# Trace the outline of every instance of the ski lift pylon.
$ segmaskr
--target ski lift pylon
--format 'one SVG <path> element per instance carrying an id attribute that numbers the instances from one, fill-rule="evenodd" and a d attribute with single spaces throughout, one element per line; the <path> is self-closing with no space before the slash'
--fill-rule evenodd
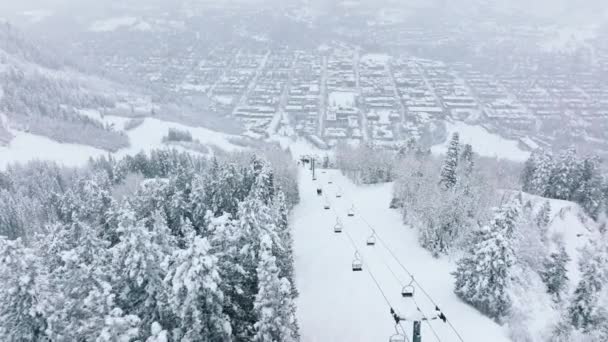
<path id="1" fill-rule="evenodd" d="M 358 252 L 359 251 L 355 252 L 355 256 L 353 261 L 352 264 L 352 269 L 354 272 L 361 271 L 362 271 L 363 266 L 362 261 Z"/>

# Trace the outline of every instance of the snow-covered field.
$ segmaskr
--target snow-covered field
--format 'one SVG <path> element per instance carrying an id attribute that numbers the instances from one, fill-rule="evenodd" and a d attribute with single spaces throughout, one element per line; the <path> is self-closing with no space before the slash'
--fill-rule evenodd
<path id="1" fill-rule="evenodd" d="M 4 169 L 8 164 L 16 162 L 26 162 L 32 160 L 52 160 L 67 166 L 79 166 L 87 162 L 90 157 L 96 157 L 107 154 L 107 151 L 83 145 L 60 143 L 44 137 L 11 129 L 11 133 L 15 136 L 8 146 L 0 146 L 0 169 Z M 175 128 L 189 131 L 194 139 L 207 146 L 215 146 L 226 151 L 235 151 L 243 148 L 229 142 L 229 138 L 234 136 L 200 127 L 192 127 L 147 117 L 142 124 L 126 133 L 129 137 L 131 145 L 127 148 L 117 151 L 114 155 L 121 156 L 165 147 L 161 140 L 167 133 L 169 128 Z M 93 111 L 88 111 L 83 114 L 108 124 L 113 124 L 117 130 L 122 130 L 128 119 L 121 117 L 107 115 L 102 119 Z"/>
<path id="2" fill-rule="evenodd" d="M 475 125 L 470 125 L 463 122 L 448 122 L 446 124 L 448 139 L 443 143 L 432 147 L 432 152 L 436 154 L 442 154 L 446 152 L 451 137 L 453 133 L 458 132 L 460 136 L 461 143 L 467 143 L 472 145 L 475 152 L 482 156 L 489 157 L 496 157 L 500 159 L 505 159 L 522 162 L 529 158 L 530 152 L 522 150 L 518 145 L 517 141 L 504 138 L 496 134 L 491 133 L 481 126 Z"/>
<path id="3" fill-rule="evenodd" d="M 95 32 L 109 32 L 114 31 L 122 27 L 134 25 L 137 21 L 137 18 L 128 16 L 120 17 L 108 18 L 103 20 L 95 21 L 89 28 L 90 31 Z"/>
<path id="4" fill-rule="evenodd" d="M 350 341 L 387 341 L 395 331 L 395 324 L 389 312 L 389 307 L 367 270 L 373 274 L 392 307 L 404 315 L 415 314 L 417 304 L 428 318 L 435 315 L 434 305 L 425 297 L 420 288 L 416 288 L 415 301 L 402 298 L 400 294 L 401 287 L 411 279 L 379 241 L 374 247 L 366 246 L 365 242 L 371 231 L 363 218 L 372 225 L 382 239 L 440 307 L 466 342 L 510 341 L 505 329 L 456 297 L 453 291 L 453 278 L 450 274 L 454 269 L 454 264 L 446 259 L 436 259 L 419 246 L 415 230 L 405 227 L 398 212 L 388 209 L 391 193 L 391 183 L 379 186 L 357 187 L 336 171 L 329 171 L 325 174 L 318 174 L 318 181 L 312 182 L 309 171 L 302 170 L 300 177 L 301 203 L 296 207 L 292 217 L 295 244 L 296 284 L 300 295 L 297 304 L 303 342 Z M 460 341 L 448 325 L 436 319 L 429 322 L 441 341 Z M 351 267 L 355 252 L 355 246 L 359 250 L 364 264 L 364 272 L 352 272 Z M 437 340 L 428 324 L 422 324 L 423 341 L 433 341 Z M 324 198 L 316 195 L 316 188 L 320 184 L 331 205 L 332 210 L 323 210 Z M 344 224 L 344 232 L 340 234 L 332 232 L 338 215 Z M 348 217 L 347 212 L 353 203 L 356 209 L 356 217 Z M 406 333 L 411 336 L 412 322 L 403 322 Z M 336 198 L 335 194 L 339 186 L 342 190 L 343 198 Z M 333 179 L 333 185 L 328 184 L 329 179 Z"/>

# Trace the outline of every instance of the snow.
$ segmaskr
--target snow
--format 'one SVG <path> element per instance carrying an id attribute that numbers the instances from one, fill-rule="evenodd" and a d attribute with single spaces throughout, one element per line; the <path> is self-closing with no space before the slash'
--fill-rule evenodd
<path id="1" fill-rule="evenodd" d="M 52 160 L 67 166 L 79 166 L 85 164 L 89 158 L 108 154 L 107 151 L 83 145 L 60 143 L 44 137 L 19 131 L 10 130 L 15 136 L 8 146 L 0 147 L 0 169 L 4 169 L 9 163 L 22 162 L 39 159 L 44 160 Z M 166 148 L 167 146 L 162 143 L 162 139 L 167 133 L 169 128 L 175 128 L 189 131 L 194 139 L 205 145 L 213 145 L 225 151 L 236 151 L 244 148 L 230 143 L 229 139 L 237 136 L 227 134 L 200 127 L 192 127 L 147 117 L 143 123 L 134 129 L 126 132 L 130 141 L 130 146 L 113 153 L 118 156 L 131 155 L 143 151 Z M 128 118 L 106 115 L 102 120 L 95 110 L 88 110 L 81 113 L 109 124 L 114 125 L 117 130 L 122 130 Z"/>
<path id="2" fill-rule="evenodd" d="M 23 16 L 25 16 L 30 23 L 37 23 L 42 21 L 47 18 L 52 16 L 55 13 L 51 10 L 45 9 L 39 9 L 37 10 L 31 10 L 22 12 Z"/>
<path id="3" fill-rule="evenodd" d="M 371 271 L 393 307 L 403 315 L 417 313 L 413 301 L 402 298 L 400 294 L 401 287 L 411 279 L 379 241 L 373 248 L 364 245 L 371 232 L 363 218 L 373 226 L 380 237 L 390 248 L 441 308 L 466 342 L 509 341 L 507 330 L 457 298 L 453 291 L 453 278 L 450 273 L 455 269 L 454 263 L 446 259 L 436 259 L 419 246 L 415 230 L 405 227 L 398 212 L 388 209 L 392 184 L 376 186 L 358 187 L 336 171 L 318 172 L 316 184 L 311 180 L 309 171 L 302 170 L 300 177 L 301 203 L 294 209 L 292 220 L 295 244 L 296 284 L 300 295 L 297 304 L 303 342 L 340 341 L 386 341 L 395 331 L 394 321 L 389 313 L 389 308 L 367 271 Z M 437 319 L 430 322 L 442 341 L 459 341 L 448 325 Z M 426 316 L 433 317 L 435 306 L 416 288 L 415 301 Z M 351 265 L 355 250 L 349 239 L 349 234 L 359 250 L 364 264 L 364 272 L 352 272 Z M 316 186 L 321 184 L 333 210 L 323 210 L 324 199 L 316 195 Z M 332 231 L 338 214 L 344 225 L 344 232 L 338 235 Z M 423 340 L 435 340 L 433 333 L 424 322 L 422 328 Z M 355 217 L 347 217 L 346 213 L 353 203 L 357 211 Z M 412 322 L 402 322 L 407 334 L 411 336 Z M 334 197 L 338 188 L 342 189 L 342 199 Z M 334 179 L 331 186 L 326 183 L 330 176 Z"/>
<path id="4" fill-rule="evenodd" d="M 447 147 L 453 133 L 458 132 L 462 143 L 467 143 L 472 145 L 475 152 L 481 156 L 490 157 L 495 157 L 499 159 L 504 159 L 521 162 L 527 160 L 531 153 L 523 150 L 518 146 L 517 140 L 510 140 L 493 133 L 491 133 L 481 126 L 471 125 L 458 121 L 451 122 L 447 120 L 446 124 L 447 134 L 448 132 L 447 140 L 443 143 L 432 147 L 432 152 L 436 154 L 443 154 L 447 151 Z"/>
<path id="5" fill-rule="evenodd" d="M 78 166 L 86 163 L 89 157 L 97 157 L 107 154 L 107 151 L 87 146 L 75 144 L 60 143 L 44 137 L 28 133 L 10 130 L 14 136 L 9 145 L 4 147 L 0 146 L 0 170 L 5 168 L 9 163 L 20 162 L 25 162 L 36 159 L 53 160 L 57 161 L 66 166 Z"/>
<path id="6" fill-rule="evenodd" d="M 122 17 L 117 17 L 96 21 L 89 27 L 89 30 L 95 32 L 111 32 L 116 30 L 122 27 L 134 25 L 137 21 L 137 18 L 128 16 L 124 16 Z"/>
<path id="7" fill-rule="evenodd" d="M 392 57 L 386 54 L 366 54 L 361 57 L 361 62 L 363 63 L 367 63 L 380 65 L 387 64 L 388 62 L 391 58 Z"/>
<path id="8" fill-rule="evenodd" d="M 330 106 L 337 107 L 341 107 L 343 108 L 348 107 L 354 107 L 356 94 L 352 92 L 332 92 L 329 94 L 329 98 L 328 102 Z"/>

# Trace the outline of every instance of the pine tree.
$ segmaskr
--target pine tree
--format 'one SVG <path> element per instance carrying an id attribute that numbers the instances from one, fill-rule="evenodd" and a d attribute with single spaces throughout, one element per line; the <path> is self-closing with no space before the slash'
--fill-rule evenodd
<path id="1" fill-rule="evenodd" d="M 457 181 L 457 172 L 460 149 L 459 142 L 459 135 L 456 131 L 452 136 L 443 164 L 441 171 L 440 183 L 445 191 L 452 188 L 456 185 Z"/>
<path id="2" fill-rule="evenodd" d="M 557 302 L 561 301 L 563 293 L 564 294 L 568 283 L 568 279 L 566 266 L 570 259 L 564 247 L 562 245 L 558 252 L 551 253 L 550 257 L 544 264 L 545 268 L 541 274 L 541 278 L 542 278 L 547 287 L 547 292 L 553 296 Z"/>
<path id="3" fill-rule="evenodd" d="M 568 311 L 571 324 L 577 329 L 587 332 L 594 330 L 600 323 L 600 308 L 598 305 L 598 301 L 600 293 L 604 287 L 604 283 L 608 278 L 608 258 L 605 244 L 602 240 L 604 236 L 599 239 L 591 241 L 591 245 L 583 249 L 580 260 L 579 267 L 581 274 L 581 278 L 574 292 Z"/>
<path id="4" fill-rule="evenodd" d="M 146 340 L 146 342 L 169 342 L 167 330 L 163 330 L 162 326 L 157 322 L 153 322 L 151 326 L 150 335 Z"/>
<path id="5" fill-rule="evenodd" d="M 1 341 L 46 341 L 46 330 L 48 323 L 42 300 L 47 295 L 44 286 L 46 276 L 42 272 L 39 262 L 31 249 L 24 247 L 20 239 L 10 241 L 0 235 L 0 285 L 0 336 Z"/>
<path id="6" fill-rule="evenodd" d="M 600 175 L 599 166 L 600 162 L 598 157 L 590 157 L 583 160 L 581 164 L 579 187 L 574 192 L 572 199 L 582 207 L 588 215 L 594 219 L 598 218 L 603 201 L 602 186 L 602 179 Z"/>
<path id="7" fill-rule="evenodd" d="M 172 309 L 179 321 L 178 327 L 181 332 L 181 341 L 231 341 L 232 330 L 229 318 L 223 311 L 224 295 L 220 289 L 221 279 L 218 271 L 217 258 L 209 253 L 210 246 L 207 240 L 196 236 L 186 250 L 178 250 L 173 255 L 165 281 L 170 290 L 169 301 Z"/>
<path id="8" fill-rule="evenodd" d="M 512 243 L 512 237 L 517 217 L 517 208 L 513 205 L 509 204 L 500 208 L 489 226 L 485 226 L 475 233 L 474 239 L 468 251 L 467 255 L 457 262 L 457 269 L 454 275 L 456 277 L 455 292 L 458 296 L 491 317 L 497 319 L 506 313 L 510 305 L 510 301 L 506 290 L 510 269 L 514 262 Z"/>
<path id="9" fill-rule="evenodd" d="M 128 312 L 137 315 L 145 327 L 156 321 L 164 323 L 170 318 L 166 293 L 163 280 L 167 271 L 162 267 L 166 259 L 175 247 L 176 243 L 160 213 L 155 214 L 155 221 L 152 229 L 146 228 L 143 222 L 135 220 L 134 212 L 127 206 L 122 210 L 118 231 L 120 235 L 120 241 L 112 248 L 113 286 L 118 295 L 116 299 L 117 305 Z"/>
<path id="10" fill-rule="evenodd" d="M 109 266 L 110 260 L 107 241 L 98 238 L 99 232 L 77 220 L 75 222 L 63 228 L 67 233 L 59 236 L 69 240 L 69 241 L 58 245 L 67 248 L 60 253 L 61 262 L 59 267 L 53 271 L 50 277 L 50 289 L 55 295 L 47 299 L 50 311 L 49 318 L 49 330 L 51 340 L 94 340 L 99 332 L 99 327 L 103 326 L 104 318 L 114 306 L 114 295 L 112 291 Z"/>
<path id="11" fill-rule="evenodd" d="M 99 336 L 97 337 L 96 342 L 129 342 L 134 340 L 139 337 L 139 327 L 140 319 L 135 315 L 124 315 L 123 311 L 119 308 L 114 308 L 106 318 L 104 326 Z"/>
<path id="12" fill-rule="evenodd" d="M 277 262 L 280 272 L 279 276 L 287 278 L 291 284 L 294 284 L 294 273 L 293 246 L 293 240 L 288 221 L 288 211 L 283 192 L 279 191 L 273 203 L 273 217 L 275 218 L 276 222 L 277 233 L 280 240 L 280 244 L 273 244 L 273 253 L 277 258 Z M 293 286 L 292 291 L 295 291 L 295 286 Z"/>
<path id="13" fill-rule="evenodd" d="M 550 152 L 540 149 L 533 154 L 531 158 L 534 158 L 535 170 L 528 186 L 523 189 L 533 194 L 547 197 L 551 190 L 550 178 L 553 174 L 555 166 L 553 156 Z"/>
<path id="14" fill-rule="evenodd" d="M 549 201 L 544 201 L 543 205 L 536 215 L 536 224 L 542 229 L 546 229 L 548 226 L 551 220 L 551 205 Z"/>
<path id="15" fill-rule="evenodd" d="M 544 195 L 551 198 L 566 200 L 571 200 L 573 197 L 576 190 L 580 185 L 581 175 L 580 176 L 581 168 L 576 157 L 576 152 L 572 147 L 561 154 L 558 161 L 552 171 L 549 181 L 548 193 Z"/>
<path id="16" fill-rule="evenodd" d="M 472 145 L 468 144 L 464 144 L 463 150 L 460 157 L 460 167 L 461 165 L 463 175 L 467 178 L 471 176 L 474 168 L 474 156 L 473 152 Z"/>
<path id="17" fill-rule="evenodd" d="M 295 307 L 292 302 L 291 287 L 288 280 L 284 278 L 279 278 L 279 271 L 276 265 L 276 260 L 272 253 L 272 240 L 268 235 L 264 235 L 261 240 L 260 262 L 257 269 L 259 284 L 259 289 L 254 302 L 254 309 L 257 319 L 255 326 L 256 331 L 253 341 L 259 342 L 278 341 L 290 342 L 298 340 L 295 316 Z"/>

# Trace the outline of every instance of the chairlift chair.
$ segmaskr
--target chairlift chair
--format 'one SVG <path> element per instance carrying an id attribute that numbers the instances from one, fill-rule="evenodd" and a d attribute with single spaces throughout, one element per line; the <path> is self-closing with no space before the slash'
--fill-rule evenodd
<path id="1" fill-rule="evenodd" d="M 367 238 L 366 243 L 367 246 L 374 246 L 376 242 L 376 240 L 375 233 L 371 233 L 373 234 Z"/>
<path id="2" fill-rule="evenodd" d="M 350 217 L 353 217 L 355 215 L 354 208 L 354 204 L 348 211 L 347 215 Z"/>
<path id="3" fill-rule="evenodd" d="M 404 335 L 403 335 L 399 333 L 393 335 L 389 338 L 389 342 L 405 342 L 407 341 Z"/>
<path id="4" fill-rule="evenodd" d="M 410 284 L 403 287 L 401 293 L 403 298 L 412 298 L 414 295 L 415 290 L 413 285 Z"/>
<path id="5" fill-rule="evenodd" d="M 358 252 L 355 252 L 355 257 L 352 263 L 352 269 L 354 272 L 361 271 L 362 271 L 363 265 L 359 255 Z"/>
<path id="6" fill-rule="evenodd" d="M 395 331 L 396 333 L 389 338 L 389 342 L 406 342 L 407 340 L 404 334 L 401 333 L 398 328 L 398 324 L 396 324 L 395 327 Z"/>
<path id="7" fill-rule="evenodd" d="M 338 219 L 335 225 L 334 226 L 334 232 L 337 233 L 341 233 L 343 228 L 343 226 L 339 219 Z"/>
<path id="8" fill-rule="evenodd" d="M 325 210 L 329 210 L 330 209 L 330 205 L 329 202 L 325 202 L 324 207 Z"/>

